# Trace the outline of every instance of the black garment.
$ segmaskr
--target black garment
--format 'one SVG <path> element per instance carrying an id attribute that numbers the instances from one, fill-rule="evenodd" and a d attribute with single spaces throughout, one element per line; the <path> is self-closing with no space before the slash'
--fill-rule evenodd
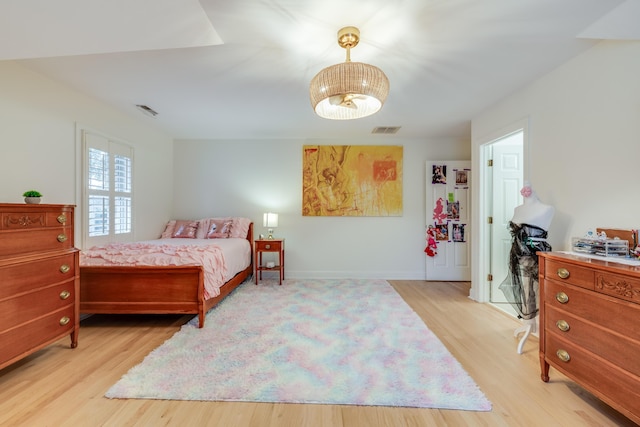
<path id="1" fill-rule="evenodd" d="M 548 232 L 536 226 L 525 224 L 516 224 L 510 221 L 509 225 L 512 238 L 512 246 L 510 251 L 509 268 L 509 274 L 499 287 L 503 292 L 507 300 L 517 312 L 520 319 L 532 319 L 536 317 L 538 312 L 538 303 L 537 298 L 539 289 L 538 274 L 538 258 L 536 251 L 551 251 L 551 246 L 545 241 Z"/>

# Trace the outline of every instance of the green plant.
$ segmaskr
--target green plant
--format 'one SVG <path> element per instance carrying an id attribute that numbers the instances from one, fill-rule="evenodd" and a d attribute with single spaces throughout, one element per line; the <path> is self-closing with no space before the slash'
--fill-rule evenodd
<path id="1" fill-rule="evenodd" d="M 28 190 L 30 191 L 26 191 L 23 195 L 23 197 L 42 197 L 42 194 L 39 192 L 35 190 Z"/>

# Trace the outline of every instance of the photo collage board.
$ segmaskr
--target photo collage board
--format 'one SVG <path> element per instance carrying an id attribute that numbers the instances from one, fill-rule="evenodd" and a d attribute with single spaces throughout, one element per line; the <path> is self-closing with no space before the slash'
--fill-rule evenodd
<path id="1" fill-rule="evenodd" d="M 467 224 L 461 221 L 460 212 L 461 207 L 460 200 L 456 199 L 457 190 L 469 190 L 470 169 L 466 168 L 451 168 L 451 170 L 447 170 L 447 165 L 441 164 L 434 164 L 432 167 L 432 185 L 447 185 L 448 180 L 455 180 L 454 187 L 455 191 L 446 192 L 446 197 L 439 197 L 436 201 L 433 207 L 433 226 L 429 227 L 432 234 L 437 242 L 443 241 L 450 242 L 466 242 Z"/>

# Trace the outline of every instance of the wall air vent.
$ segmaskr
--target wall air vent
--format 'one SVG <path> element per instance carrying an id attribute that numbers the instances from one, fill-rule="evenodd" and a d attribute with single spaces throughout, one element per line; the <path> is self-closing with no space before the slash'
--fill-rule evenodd
<path id="1" fill-rule="evenodd" d="M 393 127 L 375 127 L 372 132 L 372 134 L 395 134 L 399 131 L 400 127 L 401 126 L 397 126 Z"/>
<path id="2" fill-rule="evenodd" d="M 137 104 L 136 107 L 145 114 L 151 117 L 154 117 L 158 115 L 158 114 L 156 111 L 149 107 L 145 105 Z"/>

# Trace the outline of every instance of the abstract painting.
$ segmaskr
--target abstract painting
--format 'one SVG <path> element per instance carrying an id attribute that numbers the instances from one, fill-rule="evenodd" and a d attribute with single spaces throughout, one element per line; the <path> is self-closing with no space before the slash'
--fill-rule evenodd
<path id="1" fill-rule="evenodd" d="M 303 175 L 302 216 L 401 216 L 403 207 L 402 188 L 403 146 L 322 145 L 304 145 L 303 150 Z"/>

